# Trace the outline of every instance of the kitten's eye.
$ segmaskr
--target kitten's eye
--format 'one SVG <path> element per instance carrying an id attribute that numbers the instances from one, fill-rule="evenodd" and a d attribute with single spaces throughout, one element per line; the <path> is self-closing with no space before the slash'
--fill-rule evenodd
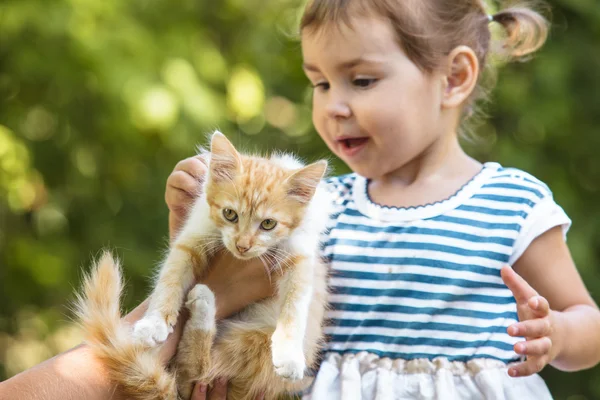
<path id="1" fill-rule="evenodd" d="M 226 208 L 224 209 L 223 210 L 223 215 L 225 219 L 229 221 L 234 223 L 237 222 L 238 218 L 238 216 L 236 212 L 230 209 Z"/>
<path id="2" fill-rule="evenodd" d="M 271 219 L 267 219 L 263 221 L 262 220 L 261 227 L 262 229 L 268 231 L 274 229 L 277 224 L 277 221 Z"/>

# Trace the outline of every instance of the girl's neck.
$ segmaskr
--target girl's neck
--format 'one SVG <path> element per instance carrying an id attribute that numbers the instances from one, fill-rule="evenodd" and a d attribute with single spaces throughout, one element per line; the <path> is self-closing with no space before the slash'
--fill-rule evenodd
<path id="1" fill-rule="evenodd" d="M 452 134 L 435 142 L 418 156 L 398 169 L 378 178 L 372 179 L 369 184 L 368 191 L 372 201 L 381 205 L 397 207 L 414 207 L 437 202 L 444 200 L 452 196 L 481 170 L 481 164 L 467 155 L 460 146 L 456 135 Z"/>

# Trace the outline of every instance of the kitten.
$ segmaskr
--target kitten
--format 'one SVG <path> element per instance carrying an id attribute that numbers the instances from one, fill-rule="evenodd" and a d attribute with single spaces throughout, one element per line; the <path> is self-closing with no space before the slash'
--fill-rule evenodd
<path id="1" fill-rule="evenodd" d="M 319 238 L 328 216 L 328 194 L 320 183 L 328 164 L 322 161 L 305 166 L 289 155 L 273 155 L 269 159 L 239 154 L 225 136 L 217 132 L 212 137 L 208 173 L 201 196 L 195 202 L 188 220 L 172 245 L 162 265 L 144 317 L 136 323 L 133 331 L 120 320 L 119 299 L 122 288 L 120 268 L 108 253 L 104 255 L 84 285 L 84 297 L 79 297 L 78 312 L 87 334 L 87 341 L 98 356 L 105 362 L 112 377 L 129 397 L 144 400 L 189 398 L 195 381 L 208 383 L 218 376 L 229 380 L 228 399 L 250 399 L 263 392 L 267 399 L 304 389 L 310 382 L 304 375 L 306 368 L 315 366 L 323 335 L 322 328 L 327 296 L 327 273 L 319 255 Z M 215 322 L 215 298 L 207 286 L 198 284 L 192 288 L 196 276 L 201 276 L 206 267 L 211 252 L 221 245 L 241 260 L 258 257 L 275 262 L 276 271 L 273 275 L 277 289 L 274 297 L 249 306 L 229 319 Z M 156 345 L 164 341 L 172 330 L 184 301 L 191 315 L 185 327 L 173 367 L 175 374 L 164 369 L 156 354 Z"/>

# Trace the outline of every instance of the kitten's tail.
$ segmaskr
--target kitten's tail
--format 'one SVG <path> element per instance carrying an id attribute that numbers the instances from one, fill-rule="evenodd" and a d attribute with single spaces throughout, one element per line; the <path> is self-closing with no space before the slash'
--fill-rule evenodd
<path id="1" fill-rule="evenodd" d="M 83 293 L 77 295 L 75 310 L 79 321 L 85 332 L 86 342 L 108 371 L 110 378 L 119 385 L 126 397 L 141 400 L 177 400 L 177 392 L 175 378 L 165 370 L 156 351 L 134 342 L 131 328 L 121 320 L 120 301 L 123 285 L 120 264 L 106 251 L 95 264 L 90 274 L 84 277 Z"/>

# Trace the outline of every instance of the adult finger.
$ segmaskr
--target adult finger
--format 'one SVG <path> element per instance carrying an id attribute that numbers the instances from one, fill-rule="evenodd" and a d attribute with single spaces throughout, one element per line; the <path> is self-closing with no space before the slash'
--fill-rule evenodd
<path id="1" fill-rule="evenodd" d="M 501 270 L 501 276 L 504 282 L 512 292 L 518 304 L 527 304 L 528 300 L 532 297 L 539 295 L 531 286 L 508 265 L 505 265 Z"/>
<path id="2" fill-rule="evenodd" d="M 167 178 L 167 187 L 168 187 L 184 191 L 185 192 L 192 196 L 198 195 L 197 194 L 200 189 L 201 183 L 197 179 L 183 171 L 175 171 Z"/>
<path id="3" fill-rule="evenodd" d="M 210 153 L 204 153 L 193 156 L 207 167 L 205 168 L 208 168 Z"/>
<path id="4" fill-rule="evenodd" d="M 187 158 L 181 161 L 175 166 L 174 171 L 182 171 L 188 174 L 196 179 L 196 180 L 201 181 L 203 180 L 207 172 L 207 164 L 200 158 L 197 156 Z"/>
<path id="5" fill-rule="evenodd" d="M 549 318 L 539 318 L 520 322 L 512 325 L 507 329 L 507 333 L 511 336 L 516 337 L 520 337 L 537 338 L 546 336 L 550 336 L 551 332 L 551 326 Z"/>
<path id="6" fill-rule="evenodd" d="M 165 195 L 165 201 L 170 211 L 177 212 L 178 216 L 183 215 L 187 215 L 187 211 L 190 209 L 194 202 L 194 198 L 185 192 L 181 190 L 175 189 L 169 189 Z"/>
<path id="7" fill-rule="evenodd" d="M 215 381 L 213 386 L 208 395 L 208 400 L 226 400 L 227 394 L 227 380 L 223 378 L 220 378 Z"/>
<path id="8" fill-rule="evenodd" d="M 552 340 L 548 337 L 544 337 L 535 339 L 524 342 L 520 342 L 515 344 L 514 348 L 515 352 L 522 355 L 530 356 L 542 356 L 549 353 L 552 346 Z"/>
<path id="9" fill-rule="evenodd" d="M 190 400 L 206 400 L 207 398 L 207 387 L 205 384 L 197 383 L 194 387 Z"/>

